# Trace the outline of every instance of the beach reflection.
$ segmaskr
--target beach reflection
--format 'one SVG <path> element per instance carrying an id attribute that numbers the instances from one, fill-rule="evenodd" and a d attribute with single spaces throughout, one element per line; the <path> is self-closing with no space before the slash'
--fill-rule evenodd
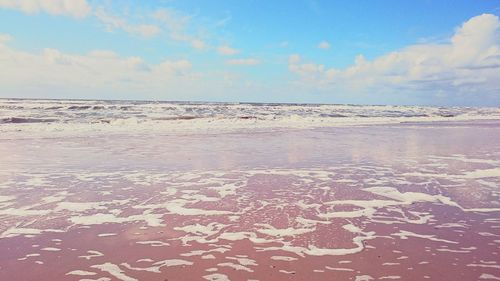
<path id="1" fill-rule="evenodd" d="M 500 127 L 464 126 L 427 126 L 409 125 L 285 131 L 249 134 L 187 135 L 114 136 L 81 138 L 0 140 L 0 155 L 6 156 L 0 164 L 0 275 L 0 280 L 165 280 L 329 280 L 333 278 L 344 280 L 398 279 L 405 280 L 474 280 L 497 274 L 498 249 L 500 162 Z"/>

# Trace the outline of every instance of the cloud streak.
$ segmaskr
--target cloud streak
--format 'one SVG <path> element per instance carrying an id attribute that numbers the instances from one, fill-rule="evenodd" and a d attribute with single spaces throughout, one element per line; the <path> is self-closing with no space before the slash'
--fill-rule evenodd
<path id="1" fill-rule="evenodd" d="M 0 0 L 0 7 L 5 8 L 19 10 L 25 13 L 32 14 L 40 12 L 45 12 L 54 15 L 59 15 L 70 16 L 76 18 L 83 18 L 90 14 L 92 8 L 86 0 Z"/>
<path id="2" fill-rule="evenodd" d="M 218 46 L 217 52 L 221 55 L 225 55 L 229 56 L 234 55 L 239 53 L 239 50 L 232 48 L 226 45 L 224 45 L 219 47 Z"/>
<path id="3" fill-rule="evenodd" d="M 141 36 L 146 38 L 150 38 L 155 36 L 161 32 L 161 30 L 158 26 L 149 24 L 138 24 L 136 25 L 128 23 L 125 19 L 117 16 L 111 15 L 107 12 L 101 7 L 96 10 L 94 14 L 99 21 L 104 24 L 105 28 L 109 33 L 116 29 L 121 29 L 128 33 Z"/>
<path id="4" fill-rule="evenodd" d="M 319 43 L 318 46 L 319 49 L 325 49 L 323 50 L 330 49 L 331 47 L 330 43 L 327 42 L 327 41 L 323 41 Z"/>
<path id="5" fill-rule="evenodd" d="M 181 13 L 175 10 L 167 8 L 162 8 L 155 11 L 152 16 L 155 19 L 163 25 L 169 35 L 170 39 L 180 42 L 186 42 L 190 44 L 194 49 L 201 50 L 208 48 L 208 45 L 205 41 L 201 36 L 197 36 L 188 31 L 189 26 L 191 23 L 194 16 Z"/>
<path id="6" fill-rule="evenodd" d="M 227 59 L 226 64 L 230 65 L 239 66 L 252 66 L 257 65 L 261 63 L 260 60 L 259 60 L 255 58 L 241 58 L 239 59 L 234 59 L 228 60 Z"/>

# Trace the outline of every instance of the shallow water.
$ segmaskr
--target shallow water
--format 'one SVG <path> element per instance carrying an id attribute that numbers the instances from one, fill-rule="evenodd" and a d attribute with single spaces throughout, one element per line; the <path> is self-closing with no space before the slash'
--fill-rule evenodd
<path id="1" fill-rule="evenodd" d="M 500 235 L 500 123 L 484 122 L 401 124 L 377 126 L 280 130 L 246 133 L 150 134 L 91 134 L 84 137 L 0 138 L 0 280 L 333 280 L 486 280 L 500 277 L 499 251 Z"/>

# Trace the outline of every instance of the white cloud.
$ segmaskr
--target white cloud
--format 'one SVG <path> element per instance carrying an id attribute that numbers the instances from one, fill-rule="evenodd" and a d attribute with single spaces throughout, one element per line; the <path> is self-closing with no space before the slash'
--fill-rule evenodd
<path id="1" fill-rule="evenodd" d="M 490 14 L 484 14 L 472 18 L 463 24 L 455 33 L 448 43 L 412 45 L 400 50 L 383 55 L 372 60 L 367 60 L 361 55 L 357 56 L 353 65 L 344 69 L 327 68 L 321 64 L 303 62 L 299 55 L 291 55 L 289 61 L 289 70 L 302 78 L 304 82 L 310 82 L 309 85 L 320 85 L 320 87 L 338 87 L 352 91 L 369 91 L 373 93 L 388 91 L 429 92 L 444 92 L 451 95 L 458 94 L 483 93 L 497 94 L 500 90 L 500 39 L 500 22 L 497 16 Z"/>
<path id="2" fill-rule="evenodd" d="M 13 39 L 11 35 L 7 34 L 0 34 L 0 44 L 3 44 L 8 42 L 12 40 Z"/>
<path id="3" fill-rule="evenodd" d="M 300 55 L 296 54 L 293 54 L 289 56 L 288 62 L 289 70 L 290 71 L 300 76 L 305 79 L 320 79 L 324 73 L 325 69 L 324 65 L 317 64 L 311 63 L 301 63 L 302 59 Z"/>
<path id="4" fill-rule="evenodd" d="M 235 59 L 227 60 L 226 63 L 230 65 L 242 65 L 251 66 L 260 64 L 260 60 L 253 58 L 243 58 L 239 59 Z"/>
<path id="5" fill-rule="evenodd" d="M 33 13 L 44 12 L 55 15 L 64 15 L 73 17 L 78 18 L 82 18 L 88 15 L 92 10 L 90 6 L 86 0 L 0 0 L 0 7 L 12 9 L 20 10 L 26 13 Z"/>
<path id="6" fill-rule="evenodd" d="M 323 49 L 330 49 L 331 45 L 327 41 L 323 41 L 318 44 L 318 48 Z"/>
<path id="7" fill-rule="evenodd" d="M 158 34 L 161 30 L 158 26 L 147 24 L 138 24 L 140 25 L 131 26 L 126 30 L 127 32 L 139 34 L 141 36 L 148 38 L 153 37 Z"/>
<path id="8" fill-rule="evenodd" d="M 168 32 L 170 38 L 176 41 L 189 43 L 192 47 L 198 50 L 206 49 L 208 46 L 206 42 L 199 36 L 193 35 L 189 28 L 191 21 L 194 16 L 184 14 L 172 9 L 162 8 L 155 11 L 152 15 L 153 18 L 162 23 Z"/>
<path id="9" fill-rule="evenodd" d="M 104 25 L 107 31 L 111 32 L 116 29 L 121 29 L 128 33 L 148 38 L 152 37 L 156 35 L 162 31 L 158 26 L 149 24 L 138 24 L 136 25 L 128 23 L 126 19 L 116 16 L 108 14 L 101 6 L 95 11 L 95 15 Z"/>
<path id="10" fill-rule="evenodd" d="M 196 49 L 198 50 L 202 50 L 207 48 L 207 43 L 202 40 L 194 38 L 195 39 L 191 39 L 191 46 Z"/>
<path id="11" fill-rule="evenodd" d="M 207 24 L 205 19 L 203 24 L 193 24 L 194 15 L 186 14 L 174 9 L 167 8 L 163 8 L 147 13 L 130 13 L 122 6 L 122 13 L 112 9 L 111 1 L 65 0 L 0 0 L 0 8 L 16 9 L 30 14 L 40 12 L 44 12 L 55 15 L 64 15 L 82 18 L 92 14 L 104 27 L 106 31 L 111 32 L 115 30 L 122 30 L 130 34 L 147 38 L 155 37 L 163 31 L 165 31 L 169 38 L 174 41 L 183 42 L 198 50 L 208 49 L 207 37 L 213 31 L 207 30 L 214 25 Z M 228 18 L 216 26 L 219 26 L 231 18 Z M 95 4 L 92 8 L 90 3 Z M 102 4 L 97 6 L 98 2 Z"/>
<path id="12" fill-rule="evenodd" d="M 301 59 L 299 55 L 293 55 L 289 57 L 289 69 L 290 71 L 299 75 L 304 78 L 311 79 L 311 78 L 315 78 L 319 79 L 324 73 L 325 68 L 324 65 L 322 65 L 311 63 L 299 63 Z"/>
<path id="13" fill-rule="evenodd" d="M 152 15 L 153 18 L 165 24 L 168 29 L 174 33 L 183 33 L 187 26 L 190 22 L 193 16 L 182 14 L 175 10 L 166 8 L 162 8 L 155 11 Z"/>
<path id="14" fill-rule="evenodd" d="M 239 54 L 239 50 L 232 48 L 226 45 L 225 45 L 218 47 L 217 52 L 222 55 L 228 55 L 228 56 L 237 54 L 238 52 Z"/>
<path id="15" fill-rule="evenodd" d="M 70 98 L 76 96 L 83 97 L 87 96 L 96 98 L 101 94 L 118 98 L 133 94 L 137 97 L 143 94 L 160 94 L 182 88 L 188 88 L 196 77 L 192 70 L 192 64 L 186 60 L 165 60 L 157 64 L 149 64 L 139 57 L 123 57 L 111 51 L 103 50 L 97 50 L 83 55 L 65 53 L 55 49 L 45 49 L 40 53 L 31 53 L 17 50 L 10 47 L 6 44 L 0 42 L 0 83 L 3 95 L 9 96 L 60 96 Z"/>
<path id="16" fill-rule="evenodd" d="M 223 18 L 216 21 L 213 25 L 216 27 L 223 27 L 227 25 L 232 19 L 232 15 L 228 12 L 227 11 L 227 15 Z"/>
<path id="17" fill-rule="evenodd" d="M 93 10 L 89 3 L 85 0 L 0 0 L 0 7 L 20 10 L 26 13 L 33 14 L 33 13 L 44 12 L 54 15 L 62 15 L 71 16 L 77 18 L 82 18 L 88 16 Z M 103 7 L 99 7 L 92 13 L 96 18 L 103 23 L 107 31 L 111 31 L 117 29 L 121 29 L 128 33 L 145 37 L 152 37 L 158 34 L 161 30 L 158 26 L 150 24 L 131 24 L 124 18 L 112 15 L 105 11 Z"/>
<path id="18" fill-rule="evenodd" d="M 296 54 L 291 54 L 293 55 L 290 55 L 288 62 L 290 65 L 293 64 L 297 64 L 301 59 L 300 55 Z"/>
<path id="19" fill-rule="evenodd" d="M 269 89 L 263 90 L 258 84 L 240 77 L 238 73 L 222 72 L 215 69 L 204 73 L 195 71 L 191 62 L 184 59 L 166 59 L 158 63 L 148 63 L 143 58 L 134 56 L 122 56 L 112 51 L 106 50 L 97 50 L 83 54 L 74 54 L 66 53 L 56 49 L 45 49 L 40 52 L 27 52 L 11 47 L 7 41 L 0 41 L 0 97 L 35 98 L 74 98 L 97 99 L 196 100 L 206 100 L 235 101 L 256 96 L 257 91 L 269 93 Z M 0 34 L 0 39 L 9 37 Z"/>

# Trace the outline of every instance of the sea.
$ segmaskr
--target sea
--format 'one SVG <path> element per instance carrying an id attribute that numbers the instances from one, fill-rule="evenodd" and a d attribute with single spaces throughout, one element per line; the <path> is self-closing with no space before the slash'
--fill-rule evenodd
<path id="1" fill-rule="evenodd" d="M 172 101 L 127 101 L 105 100 L 60 100 L 38 99 L 0 99 L 0 137 L 35 133 L 37 137 L 47 134 L 69 135 L 95 133 L 110 133 L 114 132 L 131 133 L 157 132 L 172 133 L 236 131 L 241 130 L 262 130 L 286 128 L 304 128 L 358 126 L 420 122 L 474 121 L 481 120 L 500 120 L 500 107 L 445 107 L 423 106 L 365 105 L 332 104 L 248 103 L 184 102 Z"/>

